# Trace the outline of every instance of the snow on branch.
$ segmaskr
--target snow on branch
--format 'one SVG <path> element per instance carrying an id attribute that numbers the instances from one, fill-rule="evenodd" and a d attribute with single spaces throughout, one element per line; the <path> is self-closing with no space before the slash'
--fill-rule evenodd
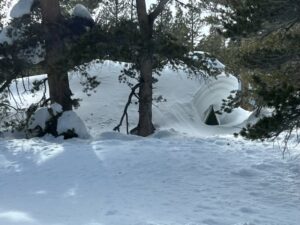
<path id="1" fill-rule="evenodd" d="M 10 12 L 10 16 L 13 18 L 19 18 L 23 16 L 31 13 L 31 9 L 34 2 L 34 0 L 19 0 L 13 7 Z"/>

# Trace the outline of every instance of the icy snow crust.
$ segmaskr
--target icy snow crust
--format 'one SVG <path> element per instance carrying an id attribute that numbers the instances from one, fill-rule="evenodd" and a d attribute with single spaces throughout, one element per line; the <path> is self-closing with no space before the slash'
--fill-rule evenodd
<path id="1" fill-rule="evenodd" d="M 211 104 L 217 107 L 222 99 L 239 86 L 235 78 L 223 76 L 204 82 L 199 79 L 187 79 L 183 72 L 175 73 L 168 69 L 164 70 L 154 90 L 156 96 L 163 95 L 167 102 L 155 103 L 153 116 L 157 131 L 151 138 L 144 138 L 112 132 L 112 128 L 118 123 L 130 89 L 124 84 L 118 84 L 118 77 L 123 65 L 107 61 L 102 65 L 92 65 L 89 73 L 98 75 L 101 85 L 97 88 L 97 92 L 88 97 L 80 91 L 80 77 L 76 75 L 70 76 L 72 90 L 75 94 L 75 98 L 82 98 L 81 106 L 76 112 L 84 121 L 92 137 L 87 140 L 75 139 L 66 141 L 48 136 L 41 139 L 0 139 L 0 225 L 193 225 L 299 225 L 300 217 L 300 166 L 299 147 L 294 147 L 284 160 L 279 149 L 271 143 L 259 143 L 233 138 L 232 133 L 238 130 L 248 119 L 250 113 L 239 109 L 232 115 L 221 115 L 222 126 L 208 126 L 203 123 L 203 114 Z M 137 117 L 137 107 L 134 103 L 129 111 L 130 127 L 134 127 Z M 29 103 L 39 98 L 39 94 L 33 97 L 29 94 L 22 96 L 22 102 Z M 35 79 L 40 79 L 45 76 L 31 77 L 29 84 Z"/>

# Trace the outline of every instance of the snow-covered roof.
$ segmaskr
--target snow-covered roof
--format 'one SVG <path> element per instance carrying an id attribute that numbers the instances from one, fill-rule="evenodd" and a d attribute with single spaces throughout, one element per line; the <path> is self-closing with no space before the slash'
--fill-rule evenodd
<path id="1" fill-rule="evenodd" d="M 30 14 L 32 6 L 34 2 L 34 0 L 19 0 L 13 7 L 10 12 L 10 16 L 13 18 L 19 18 L 27 14 Z"/>
<path id="2" fill-rule="evenodd" d="M 93 20 L 93 19 L 90 12 L 89 11 L 84 5 L 80 4 L 75 4 L 77 5 L 73 8 L 72 15 L 72 16 L 79 17 L 91 20 Z"/>

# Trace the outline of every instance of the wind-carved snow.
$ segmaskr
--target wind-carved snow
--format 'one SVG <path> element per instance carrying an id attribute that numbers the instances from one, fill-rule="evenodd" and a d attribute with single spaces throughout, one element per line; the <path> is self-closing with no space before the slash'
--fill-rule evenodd
<path id="1" fill-rule="evenodd" d="M 93 20 L 93 19 L 90 12 L 89 11 L 84 5 L 80 4 L 75 4 L 77 5 L 73 8 L 72 15 L 72 16 L 79 17 L 91 20 Z"/>
<path id="2" fill-rule="evenodd" d="M 29 14 L 31 13 L 31 9 L 34 2 L 34 0 L 19 0 L 13 7 L 10 12 L 10 16 L 13 18 L 19 18 L 27 14 Z"/>

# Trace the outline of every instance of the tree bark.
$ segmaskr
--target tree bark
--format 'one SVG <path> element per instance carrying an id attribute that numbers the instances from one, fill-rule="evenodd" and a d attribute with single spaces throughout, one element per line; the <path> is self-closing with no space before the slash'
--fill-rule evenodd
<path id="1" fill-rule="evenodd" d="M 161 0 L 158 4 L 154 11 L 148 14 L 146 8 L 145 0 L 136 0 L 137 11 L 138 19 L 140 30 L 142 37 L 143 46 L 140 51 L 139 54 L 140 78 L 139 101 L 139 119 L 138 126 L 131 132 L 141 136 L 148 136 L 153 133 L 155 129 L 152 122 L 152 97 L 153 91 L 152 84 L 153 80 L 152 76 L 153 62 L 153 53 L 151 45 L 153 38 L 153 26 L 154 22 L 157 17 L 163 10 L 165 6 L 169 0 Z"/>
<path id="2" fill-rule="evenodd" d="M 155 129 L 153 124 L 152 121 L 152 96 L 153 92 L 152 83 L 152 55 L 150 54 L 144 53 L 144 54 L 140 56 L 140 82 L 139 95 L 138 93 L 139 99 L 139 120 L 137 130 L 137 134 L 140 136 L 147 136 L 153 133 Z"/>
<path id="3" fill-rule="evenodd" d="M 42 15 L 42 21 L 45 30 L 47 34 L 46 43 L 46 70 L 48 77 L 49 92 L 51 101 L 53 103 L 55 102 L 61 105 L 64 111 L 68 110 L 72 110 L 72 103 L 71 96 L 72 94 L 69 85 L 69 81 L 67 71 L 59 65 L 59 63 L 63 54 L 64 43 L 60 36 L 60 27 L 61 15 L 59 3 L 59 0 L 40 0 Z"/>

